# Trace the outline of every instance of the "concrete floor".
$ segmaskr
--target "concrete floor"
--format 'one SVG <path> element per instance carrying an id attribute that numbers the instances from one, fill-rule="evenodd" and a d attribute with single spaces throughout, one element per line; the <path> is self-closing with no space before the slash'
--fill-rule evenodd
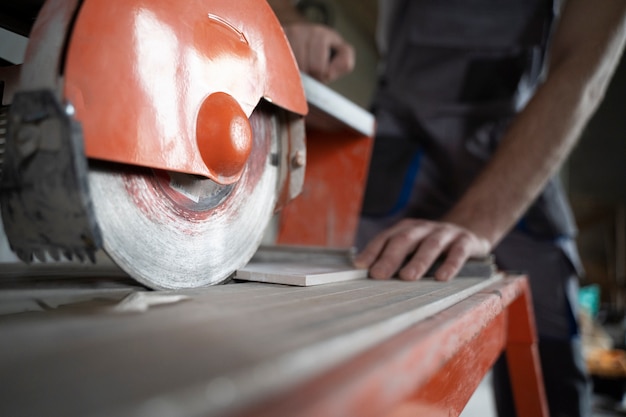
<path id="1" fill-rule="evenodd" d="M 461 414 L 460 417 L 496 417 L 494 401 L 491 386 L 491 379 L 489 373 L 481 383 Z M 622 406 L 620 411 L 616 409 L 615 404 L 603 397 L 594 396 L 594 406 L 593 417 L 626 417 L 626 406 Z"/>
<path id="2" fill-rule="evenodd" d="M 489 373 L 483 380 L 459 417 L 496 417 L 495 407 L 491 385 L 491 378 Z"/>

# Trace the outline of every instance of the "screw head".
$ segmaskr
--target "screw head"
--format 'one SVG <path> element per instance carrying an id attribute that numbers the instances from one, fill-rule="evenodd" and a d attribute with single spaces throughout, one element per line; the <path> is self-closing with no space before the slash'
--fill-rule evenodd
<path id="1" fill-rule="evenodd" d="M 292 163 L 293 167 L 298 168 L 305 166 L 306 162 L 306 156 L 304 151 L 300 150 L 299 150 L 294 153 L 294 154 L 292 158 Z"/>

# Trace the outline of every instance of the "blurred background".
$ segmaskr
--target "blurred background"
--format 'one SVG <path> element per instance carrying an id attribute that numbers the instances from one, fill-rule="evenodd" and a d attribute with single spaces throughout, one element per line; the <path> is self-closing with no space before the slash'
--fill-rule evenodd
<path id="1" fill-rule="evenodd" d="M 582 285 L 597 284 L 601 290 L 602 314 L 609 315 L 611 320 L 621 319 L 626 307 L 626 59 L 623 58 L 602 104 L 561 173 L 572 203 L 580 230 L 579 245 L 587 275 Z M 301 10 L 312 20 L 335 27 L 341 34 L 355 46 L 357 53 L 357 62 L 355 72 L 335 82 L 330 86 L 367 109 L 376 81 L 377 54 L 375 40 L 377 9 L 377 0 L 302 0 L 298 3 Z"/>

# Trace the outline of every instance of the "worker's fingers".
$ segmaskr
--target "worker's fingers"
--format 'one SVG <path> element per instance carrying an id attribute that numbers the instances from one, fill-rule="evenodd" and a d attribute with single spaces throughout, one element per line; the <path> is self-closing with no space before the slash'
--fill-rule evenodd
<path id="1" fill-rule="evenodd" d="M 396 229 L 395 232 L 387 237 L 385 245 L 380 255 L 372 265 L 369 272 L 370 276 L 375 279 L 389 279 L 399 270 L 407 257 L 414 252 L 422 239 L 429 233 L 427 229 L 409 225 Z"/>
<path id="2" fill-rule="evenodd" d="M 487 256 L 492 249 L 491 245 L 487 239 L 478 236 L 465 229 L 461 229 L 460 234 L 450 246 L 447 252 L 447 256 L 442 264 L 435 273 L 436 280 L 446 281 L 451 279 L 458 274 L 464 263 L 471 257 L 480 257 Z"/>
<path id="3" fill-rule="evenodd" d="M 431 232 L 423 238 L 414 254 L 404 267 L 399 272 L 399 277 L 404 280 L 416 280 L 422 278 L 431 266 L 448 247 L 456 236 L 456 230 L 450 227 L 445 227 L 445 225 L 438 225 L 431 228 Z"/>
<path id="4" fill-rule="evenodd" d="M 352 71 L 355 66 L 355 52 L 352 46 L 344 42 L 336 44 L 331 48 L 334 52 L 331 57 L 327 75 L 327 80 L 330 82 Z"/>
<path id="5" fill-rule="evenodd" d="M 472 256 L 486 256 L 491 248 L 488 240 L 480 238 L 468 230 L 450 223 L 438 222 L 430 235 L 423 239 L 418 249 L 412 258 L 399 273 L 400 278 L 407 280 L 414 280 L 422 277 L 439 257 L 444 256 L 444 261 L 435 272 L 435 278 L 444 282 L 456 276 L 465 262 Z"/>
<path id="6" fill-rule="evenodd" d="M 445 255 L 444 261 L 435 273 L 435 278 L 439 280 L 448 280 L 454 277 L 470 256 L 484 256 L 488 254 L 491 248 L 487 239 L 481 239 L 469 230 L 450 223 L 429 221 L 413 219 L 406 219 L 378 234 L 355 259 L 355 266 L 362 268 L 369 268 L 371 277 L 377 279 L 388 279 L 397 272 L 400 278 L 406 280 L 413 280 L 420 279 L 434 263 L 438 259 Z M 412 254 L 409 260 L 403 267 L 406 258 Z"/>
<path id="7" fill-rule="evenodd" d="M 309 52 L 309 70 L 311 75 L 324 82 L 329 82 L 334 80 L 350 71 L 354 68 L 354 51 L 352 47 L 344 41 L 342 37 L 335 31 L 327 27 L 320 25 L 316 25 L 312 28 Z"/>
<path id="8" fill-rule="evenodd" d="M 403 228 L 402 222 L 384 230 L 376 235 L 373 239 L 369 241 L 365 248 L 354 258 L 354 265 L 358 268 L 370 268 L 376 261 L 382 253 L 386 245 L 389 238 Z"/>
<path id="9" fill-rule="evenodd" d="M 472 254 L 473 251 L 475 255 L 483 255 L 479 249 L 472 247 L 472 240 L 467 234 L 463 234 L 456 239 L 450 247 L 447 255 L 444 261 L 441 265 L 435 272 L 435 279 L 442 281 L 447 281 L 456 276 L 464 264 Z"/>
<path id="10" fill-rule="evenodd" d="M 332 43 L 333 45 L 332 33 L 327 29 L 320 26 L 315 26 L 311 33 L 311 38 L 308 51 L 309 57 L 308 59 L 309 65 L 307 69 L 307 73 L 317 79 L 323 82 L 327 82 L 328 73 L 332 54 Z"/>
<path id="11" fill-rule="evenodd" d="M 285 25 L 284 30 L 289 41 L 300 70 L 323 82 L 330 82 L 353 70 L 355 61 L 354 49 L 334 30 L 323 25 L 308 23 L 304 22 Z"/>
<path id="12" fill-rule="evenodd" d="M 412 253 L 419 244 L 421 240 L 431 232 L 432 223 L 414 219 L 406 219 L 378 234 L 355 259 L 355 266 L 370 269 L 370 277 L 378 279 L 388 279 L 398 270 L 408 255 Z"/>
<path id="13" fill-rule="evenodd" d="M 354 258 L 353 263 L 355 267 L 365 269 L 369 269 L 377 259 L 380 253 L 382 253 L 384 247 L 386 243 L 386 239 L 379 235 L 378 235 L 368 243 L 366 247 Z"/>

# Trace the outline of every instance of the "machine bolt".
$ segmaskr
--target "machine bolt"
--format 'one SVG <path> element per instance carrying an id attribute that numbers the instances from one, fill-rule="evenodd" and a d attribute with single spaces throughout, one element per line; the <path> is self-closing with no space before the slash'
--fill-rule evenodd
<path id="1" fill-rule="evenodd" d="M 299 150 L 297 151 L 296 151 L 292 158 L 292 166 L 295 168 L 299 168 L 305 166 L 306 162 L 306 156 L 304 152 L 305 151 Z"/>
<path id="2" fill-rule="evenodd" d="M 75 109 L 73 105 L 69 102 L 66 102 L 65 105 L 65 113 L 70 117 L 75 115 Z"/>

